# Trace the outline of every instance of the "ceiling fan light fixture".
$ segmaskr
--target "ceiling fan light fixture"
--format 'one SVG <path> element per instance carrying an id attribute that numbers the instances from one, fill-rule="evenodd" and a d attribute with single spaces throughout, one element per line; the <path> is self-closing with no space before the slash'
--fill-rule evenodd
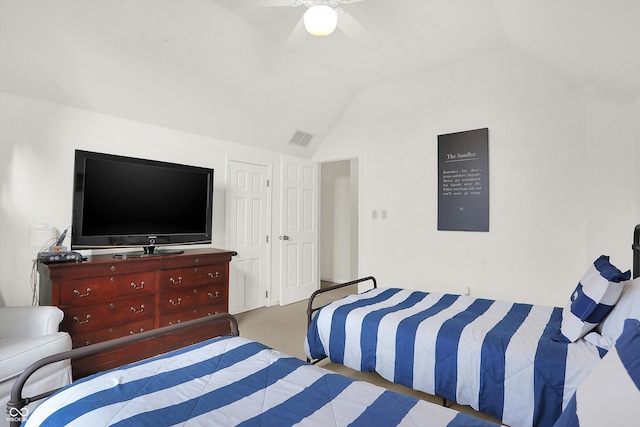
<path id="1" fill-rule="evenodd" d="M 338 20 L 337 12 L 331 7 L 327 5 L 313 5 L 303 14 L 303 20 L 305 28 L 309 34 L 316 36 L 326 36 L 331 34 L 335 29 L 337 25 L 337 18 Z"/>

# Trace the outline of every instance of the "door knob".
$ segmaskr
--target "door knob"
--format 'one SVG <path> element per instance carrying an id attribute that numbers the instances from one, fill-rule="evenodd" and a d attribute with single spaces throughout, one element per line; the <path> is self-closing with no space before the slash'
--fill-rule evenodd
<path id="1" fill-rule="evenodd" d="M 280 236 L 280 240 L 289 240 L 289 236 L 285 235 L 284 236 Z"/>

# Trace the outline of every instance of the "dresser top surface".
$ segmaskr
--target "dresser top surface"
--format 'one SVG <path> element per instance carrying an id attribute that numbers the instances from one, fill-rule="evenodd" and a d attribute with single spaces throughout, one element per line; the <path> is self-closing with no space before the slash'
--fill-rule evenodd
<path id="1" fill-rule="evenodd" d="M 119 257 L 114 257 L 114 254 L 101 254 L 88 256 L 86 260 L 82 262 L 64 262 L 47 264 L 48 268 L 52 273 L 57 270 L 64 270 L 70 267 L 87 267 L 107 264 L 111 265 L 126 264 L 145 264 L 147 269 L 153 266 L 157 268 L 169 267 L 173 265 L 179 265 L 185 262 L 190 263 L 194 258 L 201 257 L 208 259 L 214 259 L 221 262 L 229 262 L 236 253 L 231 251 L 213 248 L 200 248 L 198 249 L 185 249 L 182 253 L 176 254 L 159 254 L 131 256 L 127 256 L 127 253 L 118 253 Z"/>

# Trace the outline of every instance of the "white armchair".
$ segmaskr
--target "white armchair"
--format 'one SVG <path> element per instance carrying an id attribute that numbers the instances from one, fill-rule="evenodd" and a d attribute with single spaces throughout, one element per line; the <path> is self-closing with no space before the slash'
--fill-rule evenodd
<path id="1" fill-rule="evenodd" d="M 63 312 L 55 306 L 39 306 L 37 307 L 0 307 L 0 409 L 0 426 L 8 425 L 8 415 L 6 415 L 6 405 L 9 399 L 12 386 L 17 376 L 27 367 L 34 362 L 50 355 L 69 350 L 72 346 L 69 334 L 65 332 L 59 332 L 59 325 L 63 318 Z M 72 378 L 69 360 L 55 363 L 44 367 L 34 374 L 25 387 L 25 393 L 33 396 L 69 384 Z"/>

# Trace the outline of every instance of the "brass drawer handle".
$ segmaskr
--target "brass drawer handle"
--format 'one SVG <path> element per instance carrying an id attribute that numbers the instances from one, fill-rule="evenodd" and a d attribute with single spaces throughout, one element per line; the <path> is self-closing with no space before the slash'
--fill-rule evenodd
<path id="1" fill-rule="evenodd" d="M 208 316 L 216 315 L 220 313 L 218 311 L 214 311 L 213 313 L 208 312 L 207 315 Z"/>
<path id="2" fill-rule="evenodd" d="M 210 278 L 215 279 L 220 277 L 220 273 L 216 271 L 217 272 L 213 273 L 209 272 L 208 275 Z"/>
<path id="3" fill-rule="evenodd" d="M 183 278 L 180 276 L 179 275 L 177 279 L 175 279 L 172 277 L 169 278 L 169 279 L 171 283 L 176 285 L 182 283 Z"/>
<path id="4" fill-rule="evenodd" d="M 177 301 L 175 301 L 172 299 L 169 300 L 169 304 L 170 303 L 173 305 L 180 305 L 181 303 L 181 298 L 177 298 Z"/>
<path id="5" fill-rule="evenodd" d="M 130 330 L 130 335 L 135 335 L 137 333 L 144 332 L 144 328 L 140 328 L 138 332 L 137 332 Z"/>
<path id="6" fill-rule="evenodd" d="M 76 289 L 73 291 L 76 296 L 81 297 L 85 297 L 89 296 L 92 290 L 90 289 L 92 288 L 87 288 L 85 293 L 83 294 L 82 294 Z"/>
<path id="7" fill-rule="evenodd" d="M 143 281 L 141 281 L 139 287 L 135 282 L 131 282 L 131 286 L 132 288 L 137 290 L 139 289 L 143 289 L 145 285 L 145 282 Z"/>
<path id="8" fill-rule="evenodd" d="M 139 313 L 143 312 L 145 307 L 144 304 L 141 304 L 140 307 L 140 309 L 136 309 L 134 306 L 130 307 L 130 310 L 135 313 Z"/>
<path id="9" fill-rule="evenodd" d="M 85 324 L 89 322 L 91 318 L 91 315 L 89 314 L 86 315 L 86 320 L 81 321 L 78 316 L 74 316 L 73 319 L 75 321 L 79 324 Z"/>
<path id="10" fill-rule="evenodd" d="M 208 295 L 210 298 L 218 298 L 220 294 L 219 290 L 218 292 L 217 290 L 216 292 L 212 294 L 213 293 L 209 292 Z"/>
<path id="11" fill-rule="evenodd" d="M 180 321 L 182 320 L 178 319 L 175 324 L 178 324 L 182 322 Z M 173 325 L 174 323 L 170 321 L 169 320 L 169 325 Z"/>

